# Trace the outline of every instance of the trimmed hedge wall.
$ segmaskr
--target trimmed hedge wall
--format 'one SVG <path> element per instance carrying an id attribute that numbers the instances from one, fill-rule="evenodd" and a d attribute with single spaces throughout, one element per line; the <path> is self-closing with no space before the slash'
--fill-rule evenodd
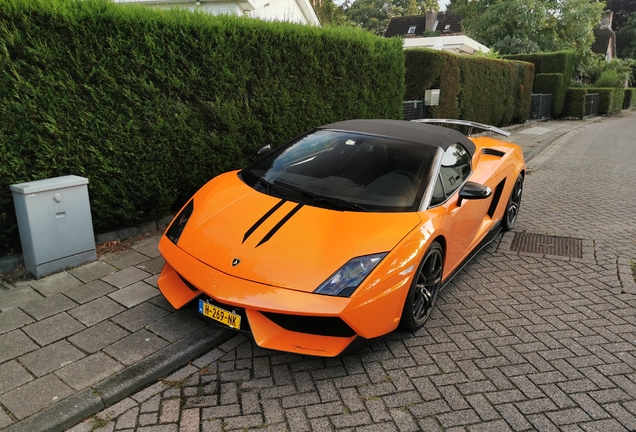
<path id="1" fill-rule="evenodd" d="M 585 115 L 585 108 L 587 89 L 585 88 L 569 88 L 566 94 L 563 115 L 564 117 L 583 118 Z"/>
<path id="2" fill-rule="evenodd" d="M 553 93 L 551 111 L 553 118 L 559 118 L 563 112 L 565 96 L 571 80 L 576 60 L 576 53 L 569 51 L 563 51 L 559 52 L 549 53 L 525 54 L 502 56 L 506 59 L 530 62 L 535 64 L 535 74 L 562 74 L 562 82 L 557 91 Z M 540 89 L 535 88 L 534 93 L 543 93 Z M 543 84 L 540 79 L 539 82 L 535 81 L 535 83 Z"/>
<path id="3" fill-rule="evenodd" d="M 622 109 L 625 91 L 625 88 L 588 88 L 588 93 L 600 93 L 599 114 L 600 115 L 612 114 L 620 112 Z"/>
<path id="4" fill-rule="evenodd" d="M 625 90 L 625 94 L 623 104 L 623 109 L 630 109 L 634 107 L 636 107 L 636 88 L 628 88 L 626 89 Z"/>
<path id="5" fill-rule="evenodd" d="M 564 114 L 568 117 L 573 117 L 582 118 L 585 114 L 585 99 L 587 94 L 600 93 L 600 99 L 598 113 L 600 115 L 605 115 L 617 113 L 623 109 L 625 101 L 628 98 L 627 93 L 634 94 L 631 90 L 636 90 L 636 89 L 610 88 L 593 88 L 570 88 L 567 93 Z"/>
<path id="6" fill-rule="evenodd" d="M 529 115 L 532 85 L 534 73 L 533 66 L 528 63 L 492 59 L 481 57 L 460 56 L 440 51 L 428 49 L 406 49 L 406 91 L 405 100 L 423 99 L 425 89 L 440 88 L 440 106 L 428 108 L 427 116 L 435 118 L 458 118 L 480 122 L 497 126 L 525 122 Z"/>
<path id="7" fill-rule="evenodd" d="M 404 92 L 404 57 L 401 40 L 379 38 L 361 30 L 349 28 L 321 28 L 175 10 L 116 5 L 106 0 L 5 0 L 0 3 L 0 113 L 0 254 L 20 245 L 9 184 L 71 174 L 88 177 L 93 220 L 96 233 L 162 216 L 178 207 L 205 182 L 221 172 L 241 167 L 255 158 L 255 150 L 266 144 L 277 145 L 302 132 L 325 123 L 352 118 L 401 118 L 401 104 Z"/>
<path id="8" fill-rule="evenodd" d="M 540 74 L 536 74 L 534 82 L 534 93 L 552 94 L 551 113 L 552 118 L 557 118 L 563 111 L 565 96 L 568 87 L 563 85 L 563 74 L 559 73 L 544 73 Z"/>

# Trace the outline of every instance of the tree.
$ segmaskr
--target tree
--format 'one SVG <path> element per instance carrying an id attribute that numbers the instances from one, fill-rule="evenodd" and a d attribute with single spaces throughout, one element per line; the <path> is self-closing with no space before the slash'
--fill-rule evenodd
<path id="1" fill-rule="evenodd" d="M 618 38 L 624 42 L 624 48 L 621 50 L 620 55 L 623 58 L 627 58 L 636 59 L 636 13 L 631 15 L 618 34 Z"/>
<path id="2" fill-rule="evenodd" d="M 379 35 L 383 35 L 391 18 L 395 16 L 401 16 L 401 7 L 394 5 L 391 0 L 355 0 L 352 4 L 345 9 L 346 16 L 352 23 L 372 32 Z"/>
<path id="3" fill-rule="evenodd" d="M 408 16 L 424 14 L 429 10 L 437 11 L 439 8 L 438 0 L 356 0 L 349 4 L 345 3 L 345 14 L 349 21 L 379 35 L 383 35 L 391 18 L 398 16 Z"/>
<path id="4" fill-rule="evenodd" d="M 393 3 L 402 9 L 401 16 L 408 16 L 424 14 L 428 11 L 439 11 L 439 2 L 436 0 L 394 0 Z"/>
<path id="5" fill-rule="evenodd" d="M 322 26 L 328 25 L 335 26 L 347 25 L 349 23 L 343 7 L 337 5 L 331 0 L 320 0 L 317 4 L 313 5 L 314 10 Z"/>
<path id="6" fill-rule="evenodd" d="M 607 0 L 606 5 L 606 9 L 613 11 L 612 28 L 615 32 L 619 32 L 622 28 L 627 22 L 629 18 L 632 13 L 636 12 L 636 0 Z"/>
<path id="7" fill-rule="evenodd" d="M 453 0 L 450 6 L 453 12 L 462 16 L 462 24 L 467 35 L 503 54 L 511 54 L 544 51 L 554 51 L 568 49 L 584 52 L 589 49 L 594 40 L 593 29 L 600 21 L 604 3 L 594 0 L 483 0 L 479 1 L 463 0 Z"/>

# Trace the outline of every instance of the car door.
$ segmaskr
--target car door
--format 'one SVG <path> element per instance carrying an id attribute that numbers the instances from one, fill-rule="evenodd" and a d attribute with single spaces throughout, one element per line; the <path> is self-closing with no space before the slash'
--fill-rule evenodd
<path id="1" fill-rule="evenodd" d="M 489 205 L 489 200 L 464 200 L 457 206 L 459 191 L 472 174 L 471 167 L 472 160 L 470 154 L 460 143 L 449 146 L 442 159 L 434 195 L 440 195 L 443 190 L 446 212 L 452 219 L 452 226 L 447 246 L 445 265 L 445 272 L 449 273 L 455 269 L 469 253 L 469 249 L 473 244 Z"/>

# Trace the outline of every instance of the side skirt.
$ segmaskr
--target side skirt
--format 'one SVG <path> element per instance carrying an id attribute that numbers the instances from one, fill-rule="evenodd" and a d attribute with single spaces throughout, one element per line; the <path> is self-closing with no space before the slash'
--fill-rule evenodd
<path id="1" fill-rule="evenodd" d="M 448 283 L 450 283 L 455 276 L 464 268 L 466 264 L 471 261 L 474 256 L 478 254 L 481 250 L 492 242 L 502 230 L 501 220 L 494 225 L 488 233 L 482 240 L 471 252 L 462 262 L 442 283 L 440 291 L 444 289 Z"/>

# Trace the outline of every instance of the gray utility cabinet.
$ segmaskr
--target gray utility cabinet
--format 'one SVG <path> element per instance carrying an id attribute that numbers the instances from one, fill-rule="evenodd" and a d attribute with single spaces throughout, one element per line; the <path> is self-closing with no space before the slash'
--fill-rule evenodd
<path id="1" fill-rule="evenodd" d="M 26 269 L 37 278 L 96 259 L 96 250 L 87 187 L 88 179 L 78 176 L 71 175 L 11 185 L 23 252 Z"/>

